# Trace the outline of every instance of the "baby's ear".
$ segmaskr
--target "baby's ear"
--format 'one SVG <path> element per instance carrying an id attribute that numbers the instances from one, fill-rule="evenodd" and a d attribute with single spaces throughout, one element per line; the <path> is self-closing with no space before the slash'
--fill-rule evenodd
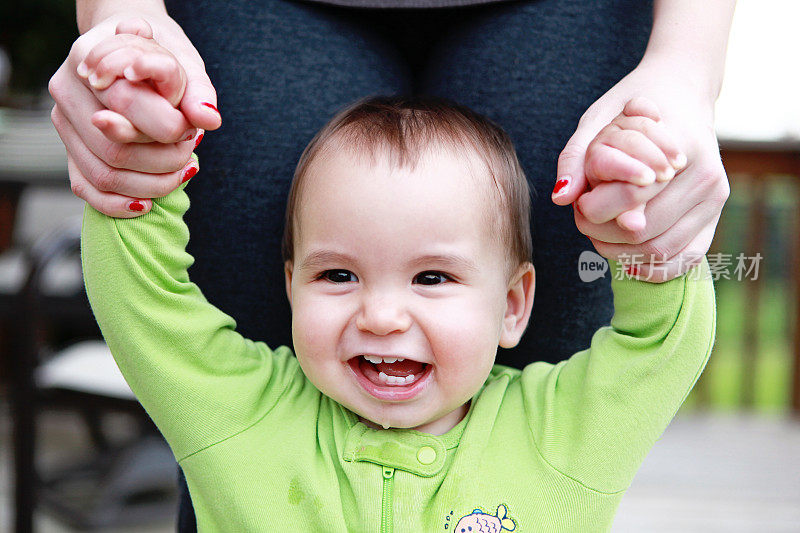
<path id="1" fill-rule="evenodd" d="M 292 290 L 291 286 L 293 270 L 293 265 L 292 261 L 286 261 L 284 265 L 285 281 L 285 287 L 288 299 L 291 307 L 292 301 Z"/>
<path id="2" fill-rule="evenodd" d="M 533 265 L 529 262 L 520 266 L 508 286 L 506 311 L 504 316 L 499 345 L 504 348 L 512 348 L 518 344 L 529 322 L 534 298 L 535 286 L 535 271 Z"/>

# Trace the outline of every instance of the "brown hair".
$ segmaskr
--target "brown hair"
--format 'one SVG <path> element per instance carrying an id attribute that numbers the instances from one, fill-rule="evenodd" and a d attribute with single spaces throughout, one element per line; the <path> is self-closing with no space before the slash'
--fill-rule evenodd
<path id="1" fill-rule="evenodd" d="M 360 155 L 365 153 L 374 158 L 379 154 L 388 154 L 392 164 L 400 168 L 413 167 L 427 150 L 445 147 L 470 155 L 475 154 L 485 165 L 491 176 L 499 210 L 488 209 L 509 253 L 509 262 L 513 268 L 531 260 L 532 248 L 530 229 L 530 195 L 528 185 L 509 136 L 497 125 L 488 119 L 464 107 L 443 99 L 428 97 L 371 97 L 355 103 L 337 114 L 319 131 L 304 150 L 297 165 L 288 197 L 282 251 L 284 261 L 293 260 L 294 240 L 297 225 L 296 214 L 305 176 L 314 161 L 322 154 L 331 150 L 346 149 Z"/>

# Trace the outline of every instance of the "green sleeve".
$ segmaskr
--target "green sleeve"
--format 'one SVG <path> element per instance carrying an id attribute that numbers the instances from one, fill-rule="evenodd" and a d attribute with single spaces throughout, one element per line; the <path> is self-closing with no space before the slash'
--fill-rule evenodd
<path id="1" fill-rule="evenodd" d="M 117 219 L 107 217 L 86 205 L 82 234 L 82 259 L 87 292 L 94 314 L 119 367 L 135 394 L 166 438 L 178 459 L 218 442 L 251 425 L 273 405 L 280 391 L 273 381 L 295 371 L 294 359 L 285 347 L 273 352 L 262 343 L 254 343 L 236 334 L 234 320 L 207 302 L 196 285 L 190 282 L 187 270 L 194 260 L 185 250 L 190 235 L 182 218 L 189 206 L 188 198 L 182 187 L 166 197 L 154 200 L 152 210 L 139 218 Z"/>
<path id="2" fill-rule="evenodd" d="M 666 283 L 658 284 L 629 279 L 612 281 L 615 311 L 610 327 L 601 328 L 592 338 L 591 347 L 556 365 L 532 364 L 523 373 L 523 381 L 534 440 L 541 455 L 555 469 L 596 491 L 610 493 L 626 490 L 645 456 L 666 428 L 698 378 L 709 356 L 714 340 L 716 310 L 712 283 L 708 275 L 708 266 L 705 261 L 686 275 Z"/>

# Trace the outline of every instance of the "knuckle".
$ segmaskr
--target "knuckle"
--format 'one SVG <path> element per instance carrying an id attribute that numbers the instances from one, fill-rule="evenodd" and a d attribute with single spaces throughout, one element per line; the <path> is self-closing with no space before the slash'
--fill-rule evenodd
<path id="1" fill-rule="evenodd" d="M 118 80 L 118 82 L 113 84 L 105 90 L 107 108 L 125 116 L 135 99 L 135 92 L 130 89 L 130 85 L 123 80 Z"/>
<path id="2" fill-rule="evenodd" d="M 61 124 L 61 117 L 56 105 L 55 104 L 51 110 L 50 115 L 50 117 L 51 121 L 56 129 L 57 130 L 58 130 Z"/>
<path id="3" fill-rule="evenodd" d="M 623 230 L 623 237 L 626 243 L 640 247 L 638 250 L 641 253 L 650 253 L 641 249 L 641 247 L 644 247 L 648 241 L 648 237 L 646 232 L 646 228 L 638 230 Z"/>
<path id="4" fill-rule="evenodd" d="M 645 255 L 645 261 L 664 261 L 671 257 L 669 247 L 657 239 L 652 239 L 652 240 L 644 242 L 639 245 L 639 252 Z"/>
<path id="5" fill-rule="evenodd" d="M 598 254 L 604 257 L 614 257 L 614 247 L 604 242 L 590 237 L 591 241 L 595 248 Z"/>
<path id="6" fill-rule="evenodd" d="M 621 205 L 627 207 L 634 207 L 640 203 L 639 194 L 640 190 L 639 186 L 625 184 L 619 187 L 619 197 Z"/>
<path id="7" fill-rule="evenodd" d="M 52 98 L 57 102 L 61 100 L 61 84 L 62 86 L 61 77 L 61 69 L 59 69 L 50 79 L 48 83 L 48 91 Z"/>
<path id="8" fill-rule="evenodd" d="M 75 179 L 70 179 L 70 187 L 72 192 L 75 196 L 84 200 L 88 199 L 86 194 L 87 192 L 86 184 L 82 182 Z"/>
<path id="9" fill-rule="evenodd" d="M 111 142 L 107 147 L 104 154 L 104 161 L 109 165 L 116 168 L 122 168 L 129 162 L 131 149 L 128 144 Z"/>
<path id="10" fill-rule="evenodd" d="M 179 141 L 185 130 L 185 126 L 177 121 L 171 123 L 166 125 L 164 129 L 163 135 L 165 140 L 161 142 L 174 142 Z"/>
<path id="11" fill-rule="evenodd" d="M 97 189 L 108 192 L 111 191 L 115 191 L 119 186 L 119 173 L 110 167 L 97 165 L 92 170 L 90 174 L 90 180 Z"/>

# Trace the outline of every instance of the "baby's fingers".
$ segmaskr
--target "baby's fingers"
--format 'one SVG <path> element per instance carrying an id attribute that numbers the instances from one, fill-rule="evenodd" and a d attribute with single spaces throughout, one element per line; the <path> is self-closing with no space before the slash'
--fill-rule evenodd
<path id="1" fill-rule="evenodd" d="M 152 28 L 148 22 L 142 18 L 134 18 L 119 22 L 114 33 L 119 34 L 129 34 L 138 35 L 144 38 L 149 39 L 153 38 L 153 33 Z"/>
<path id="2" fill-rule="evenodd" d="M 109 87 L 116 79 L 125 77 L 125 72 L 127 68 L 141 57 L 143 53 L 141 49 L 129 47 L 124 47 L 111 52 L 98 61 L 93 70 L 88 77 L 89 84 L 96 90 L 103 90 Z"/>
<path id="3" fill-rule="evenodd" d="M 174 57 L 165 53 L 154 53 L 152 54 L 141 54 L 130 64 L 123 71 L 125 78 L 131 81 L 138 81 L 151 80 L 156 90 L 160 94 L 175 107 L 181 102 L 186 85 L 186 76 L 183 69 Z"/>
<path id="4" fill-rule="evenodd" d="M 129 49 L 133 50 L 139 48 L 146 39 L 137 35 L 127 34 L 118 34 L 101 41 L 94 46 L 84 58 L 77 68 L 78 75 L 85 79 L 89 79 L 91 85 L 98 76 L 92 76 L 102 60 L 111 54 L 120 50 Z M 120 78 L 122 69 L 117 69 L 120 73 Z"/>
<path id="5" fill-rule="evenodd" d="M 656 122 L 644 116 L 623 116 L 615 119 L 614 124 L 625 130 L 635 130 L 640 132 L 644 135 L 663 152 L 669 162 L 676 171 L 684 168 L 687 162 L 687 158 L 674 135 L 669 130 L 663 122 Z"/>
<path id="6" fill-rule="evenodd" d="M 641 204 L 633 209 L 620 214 L 616 219 L 617 224 L 621 229 L 633 232 L 638 232 L 643 231 L 646 227 L 645 204 Z"/>
<path id="7" fill-rule="evenodd" d="M 656 181 L 656 175 L 652 168 L 621 150 L 613 146 L 599 142 L 593 142 L 588 148 L 584 167 L 587 178 L 593 187 L 599 182 L 614 181 L 621 181 L 641 186 L 649 185 Z"/>
<path id="8" fill-rule="evenodd" d="M 666 187 L 667 183 L 655 183 L 646 187 L 637 186 L 632 184 L 617 181 L 617 182 L 604 183 L 581 195 L 574 203 L 585 219 L 594 224 L 602 224 L 616 219 L 627 212 L 635 211 L 629 215 L 624 216 L 618 223 L 624 230 L 629 223 L 637 227 L 643 218 L 636 215 L 635 210 L 656 196 Z"/>
<path id="9" fill-rule="evenodd" d="M 94 113 L 91 118 L 92 124 L 100 130 L 107 139 L 113 142 L 122 144 L 133 143 L 146 143 L 153 142 L 153 139 L 145 135 L 137 129 L 123 116 L 113 111 L 107 109 L 103 109 Z"/>

